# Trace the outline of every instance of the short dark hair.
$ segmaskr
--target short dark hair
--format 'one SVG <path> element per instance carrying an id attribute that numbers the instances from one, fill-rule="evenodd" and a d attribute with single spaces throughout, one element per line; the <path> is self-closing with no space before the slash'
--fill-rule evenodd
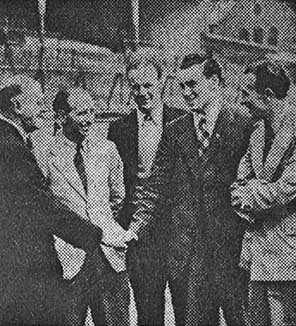
<path id="1" fill-rule="evenodd" d="M 222 70 L 218 62 L 213 58 L 212 58 L 211 54 L 206 55 L 194 54 L 189 54 L 184 57 L 181 63 L 180 68 L 182 70 L 189 68 L 195 65 L 200 65 L 204 63 L 205 63 L 203 73 L 206 78 L 211 78 L 211 77 L 216 75 L 218 78 L 220 83 L 223 83 Z"/>
<path id="2" fill-rule="evenodd" d="M 163 70 L 161 65 L 156 58 L 152 57 L 148 58 L 146 58 L 142 56 L 141 57 L 131 56 L 129 59 L 126 69 L 126 74 L 128 77 L 129 71 L 137 69 L 140 65 L 148 66 L 150 65 L 154 67 L 157 72 L 157 76 L 159 80 L 162 76 Z"/>
<path id="3" fill-rule="evenodd" d="M 266 94 L 266 90 L 269 89 L 272 91 L 277 99 L 283 99 L 286 97 L 290 87 L 291 82 L 286 73 L 284 69 L 278 64 L 267 61 L 259 62 L 250 65 L 244 72 L 245 75 L 251 73 L 256 76 L 255 87 L 258 94 Z"/>
<path id="4" fill-rule="evenodd" d="M 55 97 L 54 101 L 53 102 L 53 111 L 54 111 L 56 115 L 61 114 L 68 114 L 72 110 L 68 102 L 69 94 L 67 91 L 63 90 L 59 90 Z"/>
<path id="5" fill-rule="evenodd" d="M 13 104 L 11 100 L 16 96 L 20 95 L 22 93 L 21 88 L 19 85 L 10 85 L 0 90 L 0 106 L 1 112 L 6 113 L 10 111 L 8 110 L 11 110 L 12 103 Z"/>

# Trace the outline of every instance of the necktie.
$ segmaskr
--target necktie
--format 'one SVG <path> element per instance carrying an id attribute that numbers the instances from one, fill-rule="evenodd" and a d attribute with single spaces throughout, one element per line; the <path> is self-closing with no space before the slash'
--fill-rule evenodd
<path id="1" fill-rule="evenodd" d="M 26 143 L 27 147 L 30 151 L 34 148 L 33 147 L 32 141 L 30 135 L 28 135 Z"/>
<path id="2" fill-rule="evenodd" d="M 74 164 L 81 180 L 85 191 L 87 194 L 87 180 L 85 167 L 83 157 L 81 152 L 82 148 L 82 143 L 78 143 L 76 149 L 76 153 L 74 157 Z"/>
<path id="3" fill-rule="evenodd" d="M 144 122 L 147 121 L 152 121 L 153 119 L 151 114 L 151 110 L 150 109 L 142 108 L 140 110 L 144 115 Z"/>
<path id="4" fill-rule="evenodd" d="M 205 116 L 204 114 L 200 114 L 199 116 L 198 129 L 198 137 L 200 142 L 200 146 L 199 151 L 200 155 L 202 155 L 209 145 L 209 141 L 210 135 L 207 129 L 207 125 Z"/>

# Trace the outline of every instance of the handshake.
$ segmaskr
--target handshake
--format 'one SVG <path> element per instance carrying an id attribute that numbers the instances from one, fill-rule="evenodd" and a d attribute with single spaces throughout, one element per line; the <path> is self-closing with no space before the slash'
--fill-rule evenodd
<path id="1" fill-rule="evenodd" d="M 132 241 L 133 240 L 138 240 L 138 236 L 131 230 L 126 230 L 119 226 L 114 227 L 116 228 L 109 228 L 103 229 L 103 235 L 101 243 L 105 245 L 105 246 L 112 247 L 119 249 L 127 249 L 128 245 L 128 243 Z"/>

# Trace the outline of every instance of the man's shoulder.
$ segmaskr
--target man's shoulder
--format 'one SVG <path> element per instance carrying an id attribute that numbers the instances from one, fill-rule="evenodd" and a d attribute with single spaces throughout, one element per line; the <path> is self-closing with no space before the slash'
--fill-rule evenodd
<path id="1" fill-rule="evenodd" d="M 165 103 L 163 107 L 164 113 L 165 123 L 168 123 L 186 114 L 187 112 L 187 111 L 174 107 L 169 106 L 166 104 Z"/>
<path id="2" fill-rule="evenodd" d="M 11 148 L 18 147 L 25 147 L 24 141 L 22 137 L 16 128 L 7 122 L 1 119 L 0 120 L 0 146 L 7 146 Z"/>
<path id="3" fill-rule="evenodd" d="M 232 102 L 225 100 L 224 100 L 222 105 L 222 109 L 226 117 L 235 124 L 244 125 L 248 125 L 252 120 L 251 116 L 249 112 L 248 108 L 237 102 Z"/>
<path id="4" fill-rule="evenodd" d="M 110 123 L 109 127 L 108 136 L 111 140 L 114 140 L 115 135 L 120 134 L 125 130 L 127 130 L 133 127 L 134 126 L 132 126 L 135 121 L 136 124 L 136 113 L 133 111 L 128 114 L 129 115 L 124 115 L 124 116 Z"/>
<path id="5" fill-rule="evenodd" d="M 192 125 L 193 127 L 193 116 L 191 112 L 184 112 L 183 114 L 175 119 L 172 120 L 166 124 L 166 131 L 168 132 L 177 133 L 181 133 L 186 131 Z"/>

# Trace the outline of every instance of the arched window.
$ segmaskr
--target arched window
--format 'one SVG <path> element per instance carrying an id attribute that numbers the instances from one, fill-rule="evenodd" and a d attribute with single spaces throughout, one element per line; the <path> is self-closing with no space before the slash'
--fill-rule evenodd
<path id="1" fill-rule="evenodd" d="M 242 28 L 239 32 L 239 39 L 241 40 L 248 41 L 250 40 L 250 36 L 248 31 L 244 28 Z"/>
<path id="2" fill-rule="evenodd" d="M 262 11 L 262 6 L 261 8 L 260 4 L 256 3 L 254 7 L 254 13 L 257 17 L 258 16 L 260 15 Z"/>
<path id="3" fill-rule="evenodd" d="M 269 31 L 268 40 L 268 44 L 275 46 L 277 46 L 278 42 L 279 31 L 278 30 L 276 27 L 271 27 Z"/>
<path id="4" fill-rule="evenodd" d="M 263 42 L 264 36 L 264 32 L 263 28 L 259 27 L 254 29 L 254 34 L 253 39 L 255 43 L 259 43 L 262 44 Z"/>

